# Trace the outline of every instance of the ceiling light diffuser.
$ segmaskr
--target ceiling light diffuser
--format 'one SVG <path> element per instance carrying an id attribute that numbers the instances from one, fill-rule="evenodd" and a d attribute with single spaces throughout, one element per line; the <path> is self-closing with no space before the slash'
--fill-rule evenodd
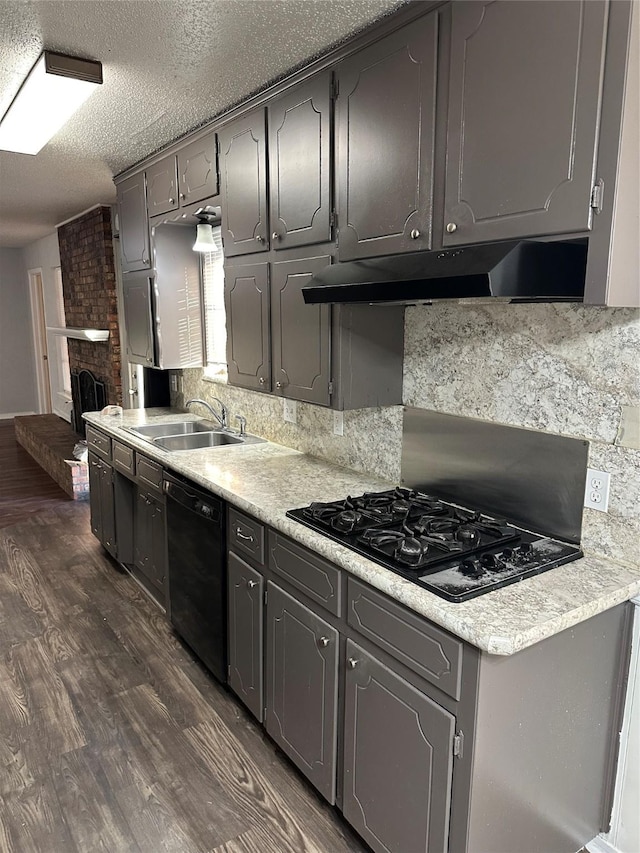
<path id="1" fill-rule="evenodd" d="M 0 122 L 0 150 L 35 155 L 59 130 L 102 82 L 102 66 L 100 62 L 44 51 L 29 73 L 9 108 Z"/>

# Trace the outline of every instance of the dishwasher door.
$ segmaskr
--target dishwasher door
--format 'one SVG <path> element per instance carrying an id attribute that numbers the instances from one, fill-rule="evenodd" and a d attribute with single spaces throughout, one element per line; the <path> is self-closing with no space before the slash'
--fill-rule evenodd
<path id="1" fill-rule="evenodd" d="M 169 596 L 171 621 L 177 633 L 193 650 L 212 673 L 222 682 L 227 682 L 227 592 L 225 554 L 225 517 L 223 501 L 184 480 L 165 473 L 164 490 L 166 496 Z"/>

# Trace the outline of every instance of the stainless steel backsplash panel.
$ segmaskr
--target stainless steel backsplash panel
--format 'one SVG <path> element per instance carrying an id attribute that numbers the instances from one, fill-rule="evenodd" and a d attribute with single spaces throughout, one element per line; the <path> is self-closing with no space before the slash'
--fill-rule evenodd
<path id="1" fill-rule="evenodd" d="M 572 543 L 580 542 L 588 447 L 587 441 L 415 408 L 406 408 L 404 413 L 402 459 L 402 480 L 405 485 L 431 493 L 446 500 L 484 510 L 531 530 Z"/>

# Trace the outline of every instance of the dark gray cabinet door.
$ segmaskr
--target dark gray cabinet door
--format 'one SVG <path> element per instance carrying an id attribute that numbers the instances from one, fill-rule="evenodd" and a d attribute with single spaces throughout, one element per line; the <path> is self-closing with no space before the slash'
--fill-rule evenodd
<path id="1" fill-rule="evenodd" d="M 345 698 L 343 814 L 376 853 L 444 853 L 448 848 L 448 832 L 452 776 L 452 760 L 455 719 L 452 715 L 349 640 L 346 649 L 347 658 Z"/>
<path id="2" fill-rule="evenodd" d="M 283 261 L 272 264 L 271 305 L 273 352 L 273 376 L 276 393 L 289 398 L 325 405 L 330 404 L 331 338 L 331 307 L 327 305 L 308 305 L 304 303 L 301 288 L 308 284 L 313 274 L 321 270 L 331 263 L 330 255 L 302 260 Z"/>
<path id="3" fill-rule="evenodd" d="M 292 92 L 271 102 L 268 107 L 269 131 L 270 218 L 273 249 L 279 249 L 330 241 L 331 236 L 331 76 L 327 71 L 306 84 L 294 87 Z"/>
<path id="4" fill-rule="evenodd" d="M 115 507 L 113 481 L 113 471 L 111 466 L 93 454 L 89 454 L 90 511 L 92 532 L 111 555 L 115 557 L 117 552 L 115 517 Z"/>
<path id="5" fill-rule="evenodd" d="M 101 474 L 102 474 L 102 461 L 93 454 L 89 452 L 88 457 L 90 500 L 90 524 L 93 535 L 102 543 L 103 540 L 102 499 Z"/>
<path id="6" fill-rule="evenodd" d="M 148 167 L 146 171 L 148 212 L 151 217 L 160 214 L 167 213 L 178 208 L 178 179 L 176 154 L 163 159 L 159 162 Z"/>
<path id="7" fill-rule="evenodd" d="M 210 133 L 199 139 L 186 145 L 177 152 L 179 184 L 179 197 L 181 206 L 194 203 L 218 194 L 219 189 L 218 182 L 216 139 L 215 133 Z"/>
<path id="8" fill-rule="evenodd" d="M 266 705 L 266 728 L 271 736 L 327 800 L 333 804 L 335 800 L 337 717 L 338 634 L 334 628 L 271 582 L 269 582 L 267 608 Z"/>
<path id="9" fill-rule="evenodd" d="M 269 309 L 269 268 L 267 263 L 243 265 L 225 268 L 225 302 L 227 329 L 228 380 L 230 384 L 256 390 L 271 391 L 271 347 Z"/>
<path id="10" fill-rule="evenodd" d="M 154 365 L 154 343 L 152 303 L 152 280 L 148 273 L 140 272 L 123 276 L 123 298 L 124 318 L 127 341 L 127 355 L 130 362 L 146 365 Z"/>
<path id="11" fill-rule="evenodd" d="M 101 483 L 102 525 L 102 542 L 105 548 L 113 557 L 117 557 L 116 523 L 115 525 L 115 505 L 113 475 L 113 470 L 111 466 L 102 461 Z"/>
<path id="12" fill-rule="evenodd" d="M 163 591 L 166 573 L 166 524 L 163 504 L 157 498 L 143 490 L 138 490 L 135 512 L 134 557 L 135 565 L 156 588 Z"/>
<path id="13" fill-rule="evenodd" d="M 123 272 L 149 268 L 150 264 L 149 235 L 146 194 L 146 181 L 144 172 L 140 172 L 123 181 L 117 188 L 120 242 Z"/>
<path id="14" fill-rule="evenodd" d="M 264 580 L 261 574 L 252 568 L 231 551 L 228 556 L 228 636 L 229 684 L 231 688 L 261 723 L 263 719 L 263 618 Z"/>
<path id="15" fill-rule="evenodd" d="M 337 132 L 338 136 L 337 163 L 339 249 L 340 260 L 431 248 L 432 204 L 438 13 L 431 13 L 348 59 L 338 67 Z"/>
<path id="16" fill-rule="evenodd" d="M 262 108 L 235 120 L 219 133 L 221 167 L 222 217 L 222 234 L 225 257 L 265 251 L 269 248 L 267 211 L 266 113 Z"/>
<path id="17" fill-rule="evenodd" d="M 447 148 L 444 245 L 452 245 L 535 235 L 582 231 L 592 227 L 590 202 L 596 149 L 607 4 L 598 0 L 560 0 L 556 2 L 503 2 L 458 2 L 453 5 Z"/>

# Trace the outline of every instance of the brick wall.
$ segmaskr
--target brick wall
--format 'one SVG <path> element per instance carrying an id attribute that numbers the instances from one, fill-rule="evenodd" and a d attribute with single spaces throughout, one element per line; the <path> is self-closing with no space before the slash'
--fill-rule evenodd
<path id="1" fill-rule="evenodd" d="M 69 357 L 71 372 L 84 368 L 92 371 L 97 379 L 106 383 L 108 404 L 122 404 L 121 359 L 116 294 L 116 284 L 110 208 L 98 207 L 58 229 L 66 324 L 70 327 L 83 328 L 110 329 L 108 342 L 93 342 L 68 339 Z"/>

